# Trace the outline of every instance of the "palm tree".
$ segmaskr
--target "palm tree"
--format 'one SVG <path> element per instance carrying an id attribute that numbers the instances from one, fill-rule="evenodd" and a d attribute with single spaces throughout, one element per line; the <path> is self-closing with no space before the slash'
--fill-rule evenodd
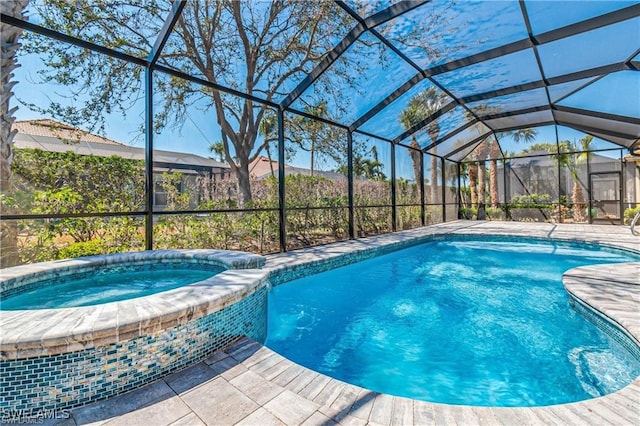
<path id="1" fill-rule="evenodd" d="M 536 138 L 537 134 L 537 129 L 533 128 L 524 128 L 515 131 L 511 133 L 512 138 L 516 143 L 523 142 L 527 143 L 532 141 Z"/>
<path id="2" fill-rule="evenodd" d="M 570 171 L 574 181 L 572 193 L 573 213 L 574 222 L 585 222 L 588 220 L 586 211 L 587 207 L 582 186 L 580 182 L 578 171 L 578 166 L 588 161 L 591 154 L 591 144 L 593 140 L 593 136 L 587 135 L 579 140 L 580 144 L 581 152 L 571 163 Z"/>
<path id="3" fill-rule="evenodd" d="M 470 192 L 470 200 L 472 208 L 476 207 L 478 203 L 477 188 L 477 184 L 478 168 L 477 164 L 474 162 L 469 165 L 468 172 Z"/>
<path id="4" fill-rule="evenodd" d="M 498 172 L 497 161 L 498 157 L 502 155 L 500 145 L 495 137 L 491 139 L 489 151 L 490 160 L 490 191 L 491 207 L 496 210 L 499 206 L 498 179 Z"/>
<path id="5" fill-rule="evenodd" d="M 406 107 L 402 112 L 399 119 L 404 128 L 407 130 L 431 116 L 441 108 L 444 100 L 442 95 L 438 93 L 435 87 L 430 87 L 411 99 Z M 435 156 L 436 152 L 435 146 L 432 151 L 431 162 L 431 176 L 430 176 L 431 200 L 433 204 L 438 197 L 438 189 L 437 185 L 438 179 L 438 158 Z M 438 123 L 432 120 L 427 126 L 429 137 L 434 144 L 438 137 L 440 130 Z M 416 172 L 416 163 L 414 160 L 414 173 L 419 177 L 419 167 Z M 417 140 L 414 145 L 418 145 Z"/>
<path id="6" fill-rule="evenodd" d="M 213 159 L 220 162 L 224 162 L 225 160 L 224 146 L 222 141 L 217 141 L 219 142 L 211 143 L 209 146 L 209 151 L 214 155 Z"/>
<path id="7" fill-rule="evenodd" d="M 10 101 L 13 95 L 12 88 L 18 82 L 12 81 L 14 76 L 13 71 L 19 66 L 14 55 L 20 46 L 19 41 L 23 29 L 4 23 L 0 23 L 0 41 L 1 51 L 0 62 L 1 96 L 0 123 L 0 190 L 3 194 L 11 188 L 10 182 L 12 177 L 11 166 L 13 155 L 13 148 L 14 138 L 17 131 L 11 127 L 15 119 L 13 115 L 17 108 L 10 108 Z M 3 221 L 0 227 L 1 236 L 0 243 L 0 267 L 4 268 L 18 264 L 19 260 L 17 244 L 17 223 Z M 20 19 L 25 19 L 23 13 L 29 0 L 1 0 L 0 5 L 0 13 Z M 4 206 L 3 211 L 7 213 Z"/>
<path id="8" fill-rule="evenodd" d="M 417 141 L 415 137 L 412 137 L 412 142 L 411 140 L 410 146 L 415 149 L 409 150 L 409 152 L 412 162 L 414 172 L 414 181 L 416 186 L 419 185 L 422 178 L 420 163 L 420 157 L 422 156 L 422 152 L 420 146 Z"/>
<path id="9" fill-rule="evenodd" d="M 488 139 L 485 139 L 476 147 L 475 152 L 478 162 L 477 169 L 477 175 L 478 187 L 477 191 L 478 213 L 478 219 L 483 219 L 483 211 L 485 207 L 485 198 L 486 190 L 485 185 L 486 179 L 485 175 L 486 171 L 486 167 L 485 162 L 489 152 Z"/>

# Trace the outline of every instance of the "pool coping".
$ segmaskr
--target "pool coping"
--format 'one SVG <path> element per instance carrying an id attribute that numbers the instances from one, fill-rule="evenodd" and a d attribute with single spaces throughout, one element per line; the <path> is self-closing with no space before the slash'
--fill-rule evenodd
<path id="1" fill-rule="evenodd" d="M 349 424 L 354 425 L 377 424 L 487 424 L 501 425 L 528 424 L 600 424 L 632 425 L 640 423 L 640 377 L 619 391 L 605 396 L 577 402 L 550 406 L 518 408 L 461 406 L 420 401 L 378 393 L 328 377 L 300 366 L 256 342 L 244 339 L 204 361 L 139 390 L 102 402 L 71 410 L 65 424 L 117 421 L 122 424 L 133 424 L 152 421 L 155 425 L 200 424 Z M 627 228 L 604 225 L 590 225 L 456 221 L 391 235 L 385 235 L 355 242 L 345 242 L 267 257 L 266 268 L 273 271 L 315 255 L 327 259 L 358 247 L 367 248 L 378 244 L 378 239 L 393 242 L 405 240 L 407 235 L 417 236 L 444 233 L 530 236 L 571 241 L 587 241 L 637 251 L 640 247 Z M 619 299 L 619 292 L 611 299 L 602 299 L 601 288 L 585 296 L 574 284 L 589 286 L 590 270 L 567 274 L 568 289 L 585 298 L 587 303 L 622 324 L 629 324 L 615 312 L 630 314 L 632 321 L 637 321 L 639 287 L 636 276 L 628 275 L 629 270 L 620 269 L 613 275 L 607 270 L 601 270 L 605 282 L 614 282 L 621 277 L 630 285 L 621 290 L 634 297 Z M 627 331 L 637 338 L 637 328 Z M 597 281 L 602 286 L 604 281 Z"/>
<path id="2" fill-rule="evenodd" d="M 265 261 L 263 256 L 247 253 L 225 250 L 158 250 L 87 257 L 19 266 L 2 270 L 2 288 L 12 288 L 24 281 L 24 277 L 39 278 L 67 273 L 71 270 L 79 272 L 92 268 L 119 265 L 129 262 L 134 265 L 151 261 L 158 262 L 185 261 L 189 263 L 201 262 L 218 265 L 227 269 L 205 280 L 171 290 L 143 297 L 97 305 L 74 308 L 0 311 L 0 360 L 14 360 L 67 353 L 115 343 L 146 335 L 217 312 L 251 294 L 267 282 L 267 271 L 260 269 Z"/>

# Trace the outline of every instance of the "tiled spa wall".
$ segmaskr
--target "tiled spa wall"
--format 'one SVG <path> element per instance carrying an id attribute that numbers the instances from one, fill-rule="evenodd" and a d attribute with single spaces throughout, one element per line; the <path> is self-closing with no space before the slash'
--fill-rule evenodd
<path id="1" fill-rule="evenodd" d="M 244 335 L 260 342 L 265 341 L 267 329 L 267 286 L 261 286 L 255 292 L 234 304 L 198 319 L 145 336 L 101 347 L 63 354 L 0 362 L 0 412 L 3 418 L 17 412 L 33 410 L 60 410 L 83 405 L 98 400 L 107 398 L 139 387 L 205 358 L 215 351 L 223 348 L 239 337 Z"/>

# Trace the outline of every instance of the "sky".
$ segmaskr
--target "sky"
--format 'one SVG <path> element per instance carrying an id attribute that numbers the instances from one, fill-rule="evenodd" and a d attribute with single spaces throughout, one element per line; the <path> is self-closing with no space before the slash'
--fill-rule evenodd
<path id="1" fill-rule="evenodd" d="M 540 46 L 540 54 L 547 77 L 573 72 L 580 69 L 621 61 L 631 48 L 637 49 L 640 24 L 640 17 L 617 24 L 612 28 L 597 29 L 587 38 L 588 33 Z M 345 87 L 341 94 L 352 102 L 341 112 L 338 105 L 330 105 L 330 117 L 349 125 L 416 73 L 390 49 L 384 47 L 377 59 L 376 51 L 356 43 L 343 57 L 354 62 L 358 57 L 352 52 L 364 52 L 367 59 L 360 69 L 365 72 L 356 80 L 361 90 Z M 457 18 L 443 21 L 445 36 L 441 42 L 460 43 L 464 40 L 478 40 L 478 47 L 470 43 L 453 54 L 462 56 L 491 48 L 493 35 L 500 33 L 499 45 L 522 37 L 522 26 L 514 24 L 522 17 L 516 2 L 458 2 L 450 12 L 455 16 L 458 9 L 473 10 L 473 20 L 462 24 Z M 526 63 L 536 64 L 532 49 L 519 52 L 436 76 L 436 81 L 448 87 L 455 96 L 463 96 L 482 92 L 493 88 L 525 83 L 541 79 L 536 67 Z M 551 91 L 560 105 L 588 109 L 596 109 L 609 113 L 640 118 L 640 72 L 624 71 L 597 80 L 579 92 L 561 100 L 563 95 L 575 87 L 553 87 Z M 222 139 L 212 110 L 206 112 L 195 106 L 190 109 L 179 127 L 163 129 L 162 133 L 154 137 L 154 147 L 158 149 L 188 152 L 209 157 L 209 145 Z M 630 2 L 532 2 L 526 1 L 534 32 L 540 33 L 631 4 Z M 18 83 L 14 90 L 17 99 L 45 106 L 52 100 L 67 105 L 82 103 L 83 97 L 69 99 L 69 88 L 39 83 L 38 71 L 44 67 L 43 58 L 33 55 L 20 58 L 22 66 L 15 72 Z M 140 132 L 144 119 L 144 98 L 141 94 L 125 115 L 113 114 L 106 116 L 106 136 L 122 143 L 143 147 L 144 135 Z M 417 88 L 402 96 L 362 126 L 363 130 L 392 138 L 403 132 L 398 117 L 413 95 L 432 84 L 423 80 Z M 420 8 L 390 22 L 379 30 L 392 39 L 403 36 L 433 9 Z M 538 106 L 541 94 L 530 92 L 491 100 L 493 108 L 505 108 L 517 103 L 518 107 Z M 442 135 L 466 121 L 465 114 L 450 113 L 438 120 Z M 537 142 L 552 142 L 556 140 L 555 126 L 538 127 Z M 19 120 L 43 118 L 38 112 L 30 111 L 26 105 L 20 105 L 15 117 Z M 584 134 L 559 126 L 559 138 L 577 142 Z M 320 85 L 313 85 L 292 106 L 303 109 L 304 101 L 312 100 Z M 290 162 L 299 167 L 308 167 L 309 157 L 306 152 L 301 152 Z M 604 52 L 601 62 L 591 60 L 588 51 L 595 49 Z M 365 33 L 360 40 L 371 41 L 371 34 Z M 410 57 L 417 52 L 408 49 L 404 53 Z M 596 141 L 602 147 L 612 146 L 602 141 Z M 503 25 L 487 26 L 497 21 Z M 329 161 L 324 167 L 333 168 Z M 435 8 L 443 1 L 435 1 Z"/>

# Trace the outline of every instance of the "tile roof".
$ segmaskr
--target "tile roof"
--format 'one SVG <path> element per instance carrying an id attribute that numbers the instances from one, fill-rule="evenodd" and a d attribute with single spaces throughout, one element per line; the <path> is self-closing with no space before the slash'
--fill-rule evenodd
<path id="1" fill-rule="evenodd" d="M 19 133 L 27 135 L 35 136 L 56 138 L 65 142 L 95 142 L 104 144 L 119 145 L 123 144 L 102 136 L 91 133 L 73 126 L 50 119 L 38 119 L 34 120 L 17 121 L 12 125 Z"/>

